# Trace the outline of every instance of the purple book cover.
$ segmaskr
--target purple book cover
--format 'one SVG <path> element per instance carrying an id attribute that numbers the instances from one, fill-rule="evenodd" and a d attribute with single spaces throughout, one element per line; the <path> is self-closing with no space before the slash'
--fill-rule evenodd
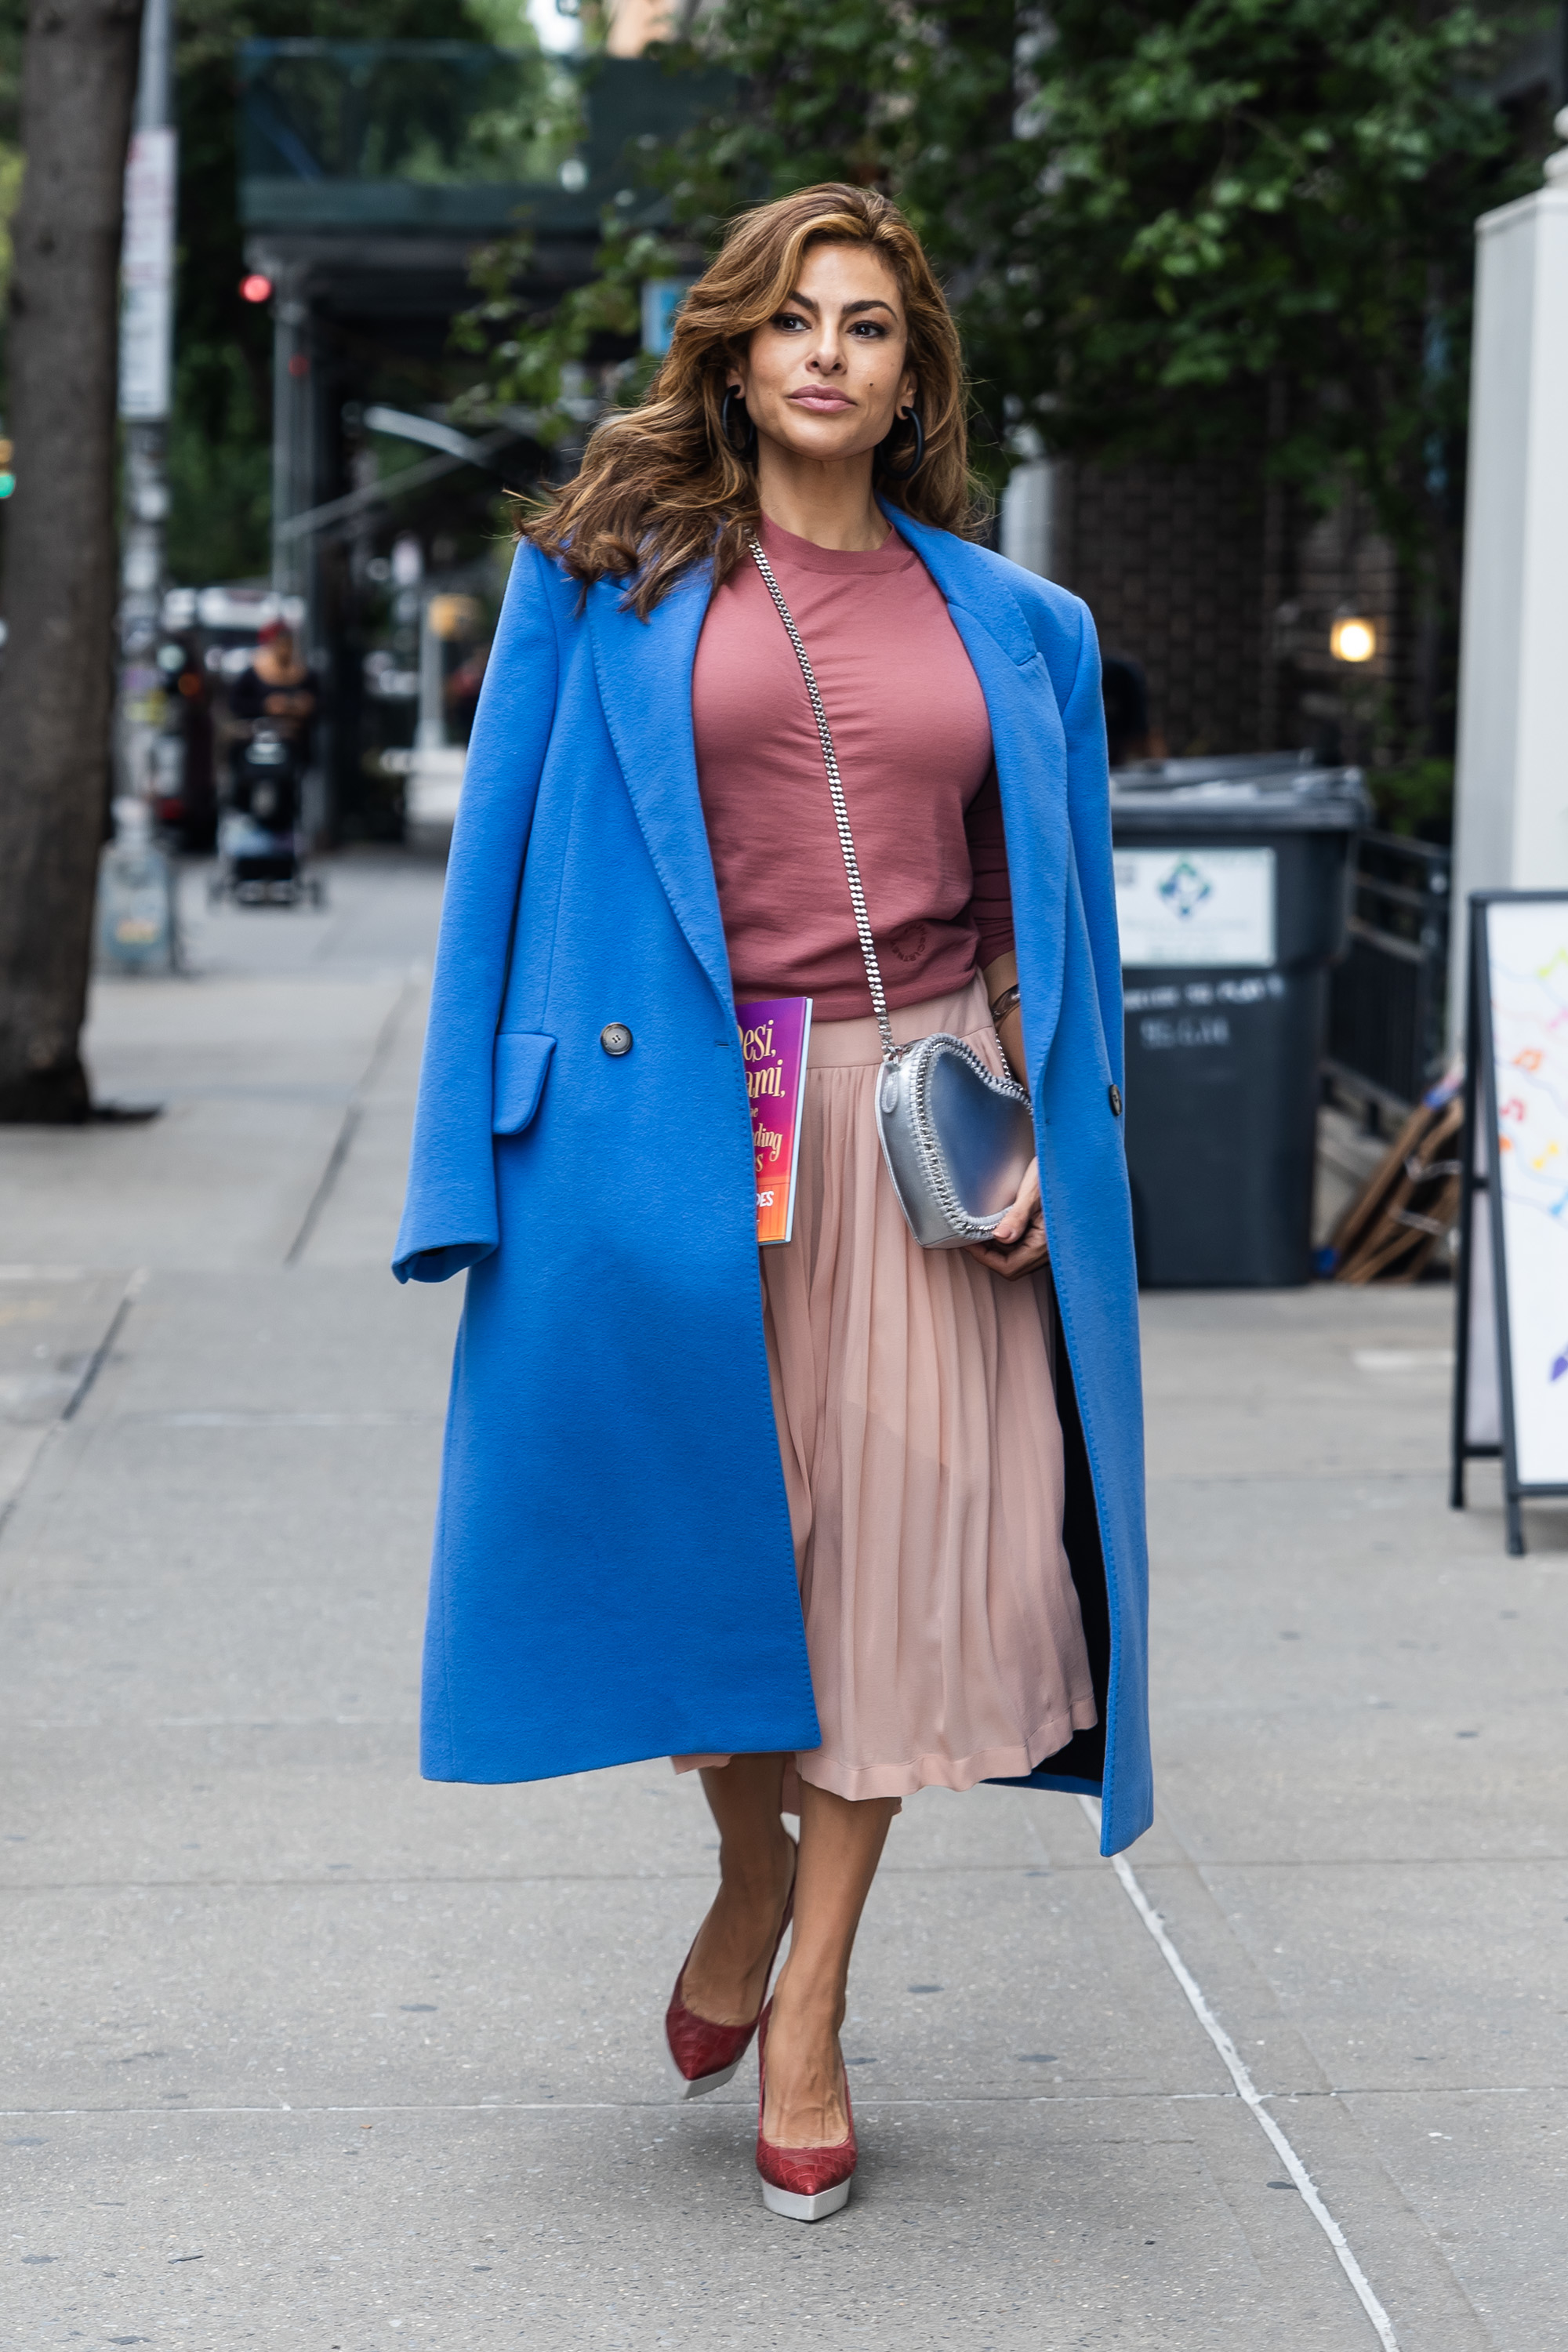
<path id="1" fill-rule="evenodd" d="M 738 1003 L 736 1009 L 752 1118 L 756 1185 L 756 1229 L 759 1246 L 787 1244 L 792 1239 L 812 1001 L 808 996 Z"/>

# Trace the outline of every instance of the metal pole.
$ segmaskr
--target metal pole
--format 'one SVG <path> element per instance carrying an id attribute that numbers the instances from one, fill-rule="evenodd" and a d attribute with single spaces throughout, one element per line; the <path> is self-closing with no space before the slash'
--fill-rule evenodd
<path id="1" fill-rule="evenodd" d="M 302 551 L 292 534 L 284 533 L 283 525 L 312 503 L 314 487 L 310 478 L 309 456 L 309 304 L 303 297 L 302 274 L 297 264 L 274 268 L 273 436 L 272 465 L 272 589 L 281 596 L 300 593 L 303 571 Z"/>
<path id="2" fill-rule="evenodd" d="M 443 689 L 444 686 L 443 642 L 434 625 L 432 606 L 435 599 L 425 593 L 420 602 L 418 670 L 419 688 L 416 746 L 418 751 L 445 749 L 446 743 Z"/>
<path id="3" fill-rule="evenodd" d="M 136 130 L 166 128 L 172 125 L 172 0 L 146 0 L 142 27 L 138 86 L 133 126 Z"/>
<path id="4" fill-rule="evenodd" d="M 115 746 L 118 790 L 132 796 L 150 793 L 153 747 L 163 718 L 163 688 L 156 660 L 165 574 L 166 437 L 172 373 L 176 152 L 172 113 L 172 0 L 145 0 L 133 130 L 126 169 L 119 401 L 124 429 L 124 499 L 119 627 L 121 658 Z"/>

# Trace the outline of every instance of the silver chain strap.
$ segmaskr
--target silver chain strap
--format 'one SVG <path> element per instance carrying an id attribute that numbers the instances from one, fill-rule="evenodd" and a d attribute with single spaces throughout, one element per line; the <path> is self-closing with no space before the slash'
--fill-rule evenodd
<path id="1" fill-rule="evenodd" d="M 808 693 L 820 740 L 840 845 L 874 1012 L 880 1034 L 884 1064 L 899 1062 L 902 1052 L 894 1040 L 849 823 L 842 783 L 825 708 L 807 654 L 767 557 L 754 538 L 749 549 L 791 639 Z"/>

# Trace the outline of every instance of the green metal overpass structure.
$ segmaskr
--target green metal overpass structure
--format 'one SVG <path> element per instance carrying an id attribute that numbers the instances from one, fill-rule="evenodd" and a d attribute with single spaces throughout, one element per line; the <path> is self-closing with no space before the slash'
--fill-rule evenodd
<path id="1" fill-rule="evenodd" d="M 606 209 L 634 226 L 658 226 L 662 201 L 637 182 L 637 148 L 667 141 L 724 98 L 725 76 L 672 73 L 647 59 L 571 59 L 460 42 L 250 40 L 239 47 L 240 208 L 248 271 L 270 283 L 274 329 L 272 586 L 305 599 L 310 656 L 327 683 L 315 824 L 329 835 L 353 824 L 363 772 L 360 610 L 367 547 L 392 513 L 445 474 L 449 492 L 492 504 L 498 476 L 518 487 L 539 478 L 547 454 L 527 439 L 527 418 L 509 419 L 512 437 L 485 435 L 483 450 L 441 424 L 441 404 L 460 374 L 449 341 L 453 317 L 476 299 L 468 274 L 475 248 L 523 226 L 534 239 L 523 295 L 542 309 L 588 276 Z M 423 413 L 431 450 L 416 467 L 384 475 L 362 429 L 366 406 L 384 416 L 390 385 L 395 407 Z M 477 453 L 493 471 L 472 470 Z"/>

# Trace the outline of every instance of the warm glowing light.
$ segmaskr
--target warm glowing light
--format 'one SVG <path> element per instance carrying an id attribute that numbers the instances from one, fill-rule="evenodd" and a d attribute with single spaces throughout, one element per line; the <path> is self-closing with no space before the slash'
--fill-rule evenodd
<path id="1" fill-rule="evenodd" d="M 435 635 L 443 640 L 452 640 L 468 633 L 478 622 L 479 612 L 478 601 L 472 596 L 456 593 L 440 593 L 430 598 L 428 606 L 429 625 Z"/>
<path id="2" fill-rule="evenodd" d="M 1331 633 L 1331 652 L 1335 658 L 1352 664 L 1363 663 L 1373 658 L 1377 649 L 1377 633 L 1373 622 L 1361 617 L 1342 616 L 1333 622 Z"/>
<path id="3" fill-rule="evenodd" d="M 259 304 L 270 299 L 273 290 L 272 281 L 263 274 L 256 272 L 247 275 L 242 279 L 239 290 L 243 299 L 249 303 Z"/>

